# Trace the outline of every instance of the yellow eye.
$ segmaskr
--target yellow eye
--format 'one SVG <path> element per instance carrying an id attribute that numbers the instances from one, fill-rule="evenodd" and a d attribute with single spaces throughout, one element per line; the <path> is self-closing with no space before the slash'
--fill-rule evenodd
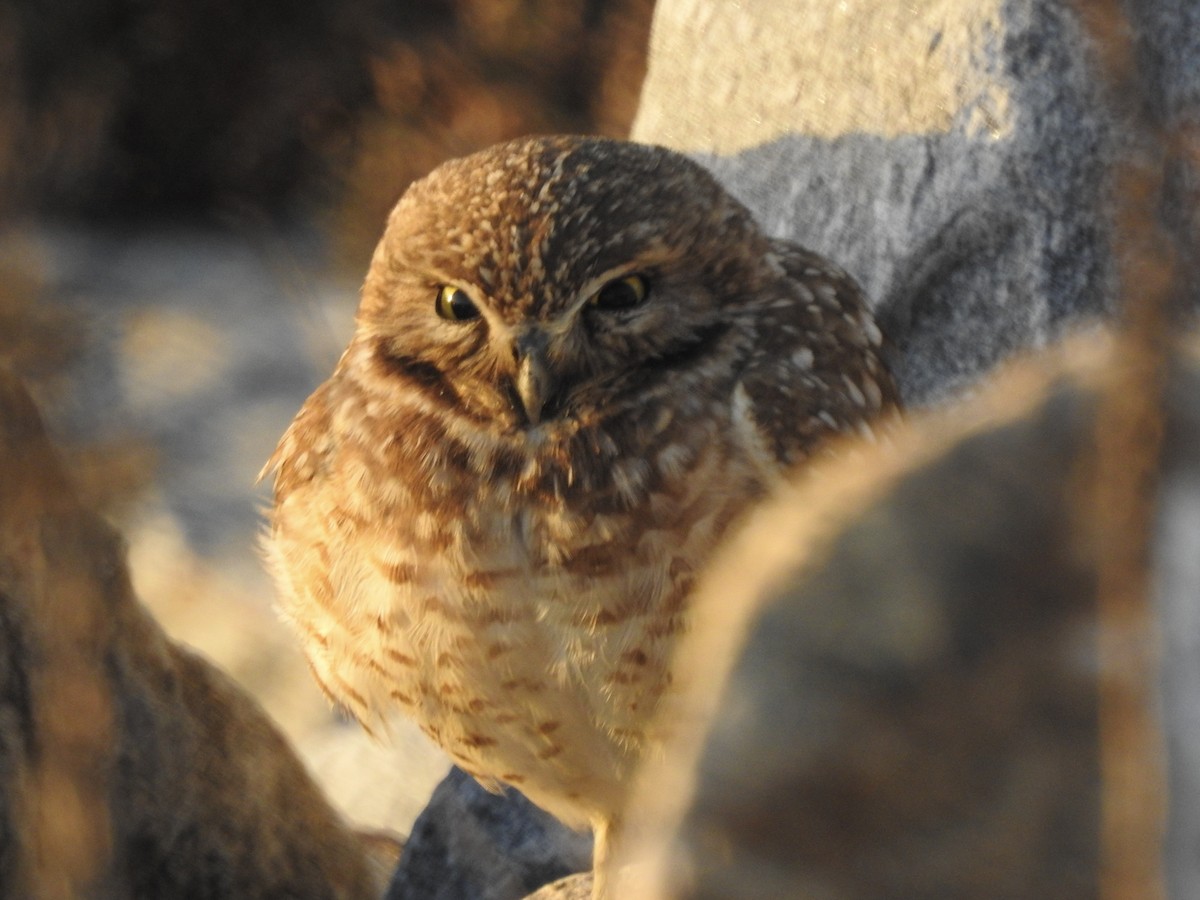
<path id="1" fill-rule="evenodd" d="M 480 315 L 479 310 L 463 289 L 451 285 L 444 285 L 439 289 L 434 309 L 441 318 L 452 321 L 465 321 L 473 319 Z"/>
<path id="2" fill-rule="evenodd" d="M 618 310 L 631 308 L 645 300 L 649 293 L 649 283 L 643 275 L 631 274 L 619 279 L 615 279 L 604 285 L 591 299 L 591 305 L 602 310 Z"/>

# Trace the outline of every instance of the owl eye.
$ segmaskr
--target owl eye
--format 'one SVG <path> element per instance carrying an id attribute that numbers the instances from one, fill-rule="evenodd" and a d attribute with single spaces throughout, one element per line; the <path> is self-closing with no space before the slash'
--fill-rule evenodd
<path id="1" fill-rule="evenodd" d="M 603 286 L 591 299 L 591 305 L 600 310 L 618 310 L 631 308 L 645 300 L 649 293 L 649 284 L 644 276 L 632 274 L 619 279 L 614 279 Z"/>
<path id="2" fill-rule="evenodd" d="M 465 321 L 473 319 L 480 315 L 479 309 L 462 289 L 449 285 L 444 285 L 439 289 L 435 305 L 435 309 L 440 318 L 452 321 Z"/>

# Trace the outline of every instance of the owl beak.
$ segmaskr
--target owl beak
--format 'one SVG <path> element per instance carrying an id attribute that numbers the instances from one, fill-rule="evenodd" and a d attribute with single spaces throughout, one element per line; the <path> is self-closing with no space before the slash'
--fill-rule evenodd
<path id="1" fill-rule="evenodd" d="M 516 389 L 528 421 L 535 425 L 539 423 L 547 400 L 552 391 L 552 385 L 546 361 L 547 340 L 545 334 L 539 331 L 527 331 L 516 340 L 514 350 L 518 365 Z"/>

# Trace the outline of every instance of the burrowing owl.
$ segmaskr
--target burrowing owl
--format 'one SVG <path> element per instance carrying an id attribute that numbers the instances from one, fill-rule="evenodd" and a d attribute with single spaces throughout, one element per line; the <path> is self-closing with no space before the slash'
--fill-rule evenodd
<path id="1" fill-rule="evenodd" d="M 354 336 L 332 375 L 305 403 L 268 464 L 277 468 L 274 509 L 265 545 L 286 613 L 297 626 L 320 685 L 369 727 L 395 709 L 412 716 L 462 767 L 484 781 L 510 783 L 568 823 L 595 826 L 598 867 L 616 832 L 628 774 L 653 741 L 648 721 L 670 683 L 673 642 L 687 627 L 692 582 L 731 521 L 833 432 L 854 431 L 895 404 L 895 389 L 879 358 L 881 337 L 858 288 L 844 272 L 803 248 L 763 236 L 748 213 L 698 165 L 665 149 L 600 139 L 545 137 L 511 142 L 444 165 L 409 189 L 391 215 L 365 283 Z"/>

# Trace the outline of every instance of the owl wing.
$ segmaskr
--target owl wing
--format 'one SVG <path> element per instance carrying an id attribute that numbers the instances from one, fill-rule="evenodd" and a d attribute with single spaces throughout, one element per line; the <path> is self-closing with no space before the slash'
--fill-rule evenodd
<path id="1" fill-rule="evenodd" d="M 328 428 L 330 399 L 329 395 L 333 388 L 332 378 L 318 387 L 305 402 L 281 438 L 277 446 L 258 475 L 260 481 L 274 472 L 274 494 L 276 505 L 298 486 L 311 480 L 325 462 L 329 448 Z"/>
<path id="2" fill-rule="evenodd" d="M 755 348 L 741 380 L 742 401 L 757 427 L 758 439 L 763 450 L 784 470 L 811 455 L 821 443 L 836 434 L 870 431 L 870 422 L 898 409 L 896 386 L 882 359 L 883 338 L 861 289 L 849 275 L 834 264 L 796 244 L 778 240 L 771 243 L 782 273 L 777 290 L 765 292 L 755 316 Z"/>

